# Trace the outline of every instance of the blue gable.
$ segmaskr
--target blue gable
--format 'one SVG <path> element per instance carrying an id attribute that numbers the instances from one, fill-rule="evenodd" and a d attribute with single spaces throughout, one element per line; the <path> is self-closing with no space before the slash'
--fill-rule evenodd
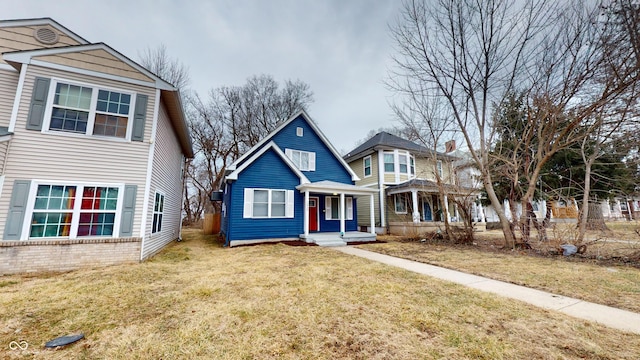
<path id="1" fill-rule="evenodd" d="M 269 135 L 262 146 L 254 148 L 251 152 L 244 155 L 242 160 L 235 164 L 238 168 L 270 141 L 273 141 L 283 152 L 288 149 L 312 152 L 316 154 L 316 171 L 303 171 L 304 175 L 312 182 L 327 180 L 332 181 L 349 184 L 354 184 L 351 174 L 343 164 L 340 158 L 335 156 L 302 114 L 300 114 L 275 133 Z M 303 136 L 297 136 L 297 128 L 302 128 L 303 132 Z"/>
<path id="2" fill-rule="evenodd" d="M 300 179 L 293 171 L 273 149 L 269 149 L 239 174 L 238 180 L 227 185 L 228 192 L 225 196 L 226 215 L 223 224 L 227 240 L 237 240 L 271 238 L 285 238 L 298 237 L 303 228 L 303 196 L 294 188 L 300 184 Z M 243 218 L 244 202 L 244 188 L 276 189 L 285 190 L 294 190 L 294 218 L 289 218 L 255 219 L 255 218 Z"/>
<path id="3" fill-rule="evenodd" d="M 273 136 L 272 140 L 283 150 L 287 148 L 304 151 L 313 152 L 316 154 L 316 171 L 303 171 L 304 175 L 312 182 L 327 180 L 343 183 L 353 184 L 351 175 L 347 170 L 326 145 L 301 114 Z M 297 128 L 303 128 L 303 136 L 297 136 Z"/>

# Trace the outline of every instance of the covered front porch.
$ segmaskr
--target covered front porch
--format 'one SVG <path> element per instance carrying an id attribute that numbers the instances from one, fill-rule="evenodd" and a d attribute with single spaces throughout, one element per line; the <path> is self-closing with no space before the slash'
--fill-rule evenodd
<path id="1" fill-rule="evenodd" d="M 444 227 L 445 217 L 451 223 L 463 223 L 463 212 L 469 215 L 474 223 L 484 223 L 484 212 L 482 206 L 475 201 L 479 194 L 477 189 L 464 188 L 448 184 L 444 184 L 444 195 L 441 196 L 437 183 L 429 180 L 419 179 L 413 179 L 404 183 L 386 188 L 386 192 L 388 205 L 386 210 L 390 233 L 405 234 L 408 225 L 414 231 L 418 229 L 428 231 Z M 464 209 L 459 207 L 464 205 Z"/>
<path id="2" fill-rule="evenodd" d="M 349 241 L 375 241 L 376 236 L 372 220 L 372 233 L 363 233 L 354 231 L 357 227 L 355 212 L 363 209 L 356 209 L 356 198 L 366 196 L 370 198 L 370 206 L 368 210 L 373 217 L 374 210 L 373 199 L 378 190 L 359 186 L 329 181 L 320 181 L 318 182 L 301 184 L 295 188 L 304 195 L 303 208 L 304 214 L 303 231 L 299 238 L 309 243 L 326 244 L 331 244 L 326 246 L 344 245 Z M 347 230 L 347 222 L 352 222 L 353 227 Z"/>

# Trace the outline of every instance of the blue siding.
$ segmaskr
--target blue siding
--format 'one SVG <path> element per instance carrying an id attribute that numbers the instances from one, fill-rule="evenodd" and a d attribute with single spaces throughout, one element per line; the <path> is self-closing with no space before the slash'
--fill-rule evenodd
<path id="1" fill-rule="evenodd" d="M 288 167 L 274 150 L 269 150 L 241 172 L 231 188 L 230 195 L 233 200 L 227 207 L 228 214 L 227 235 L 227 240 L 239 240 L 298 237 L 303 231 L 303 205 L 304 195 L 294 188 L 300 184 L 300 180 L 294 172 Z M 258 188 L 273 189 L 294 190 L 294 218 L 259 219 L 243 218 L 244 204 L 244 188 Z"/>
<path id="2" fill-rule="evenodd" d="M 304 151 L 315 152 L 316 156 L 316 171 L 304 171 L 305 176 L 312 182 L 327 180 L 343 183 L 353 184 L 351 176 L 347 170 L 324 143 L 318 135 L 301 115 L 275 134 L 272 139 L 283 151 L 287 148 Z M 296 136 L 296 130 L 299 126 L 303 129 L 303 137 Z"/>

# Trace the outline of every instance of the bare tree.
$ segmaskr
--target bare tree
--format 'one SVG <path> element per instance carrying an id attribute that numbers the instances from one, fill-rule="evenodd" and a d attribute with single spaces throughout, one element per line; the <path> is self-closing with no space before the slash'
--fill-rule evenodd
<path id="1" fill-rule="evenodd" d="M 166 45 L 162 44 L 155 48 L 148 48 L 144 50 L 142 54 L 138 54 L 138 56 L 142 65 L 159 77 L 175 86 L 178 89 L 182 91 L 186 91 L 190 83 L 189 68 L 177 59 L 173 59 L 169 56 Z"/>
<path id="2" fill-rule="evenodd" d="M 278 126 L 279 123 L 287 119 L 295 113 L 306 108 L 312 101 L 312 95 L 308 85 L 300 81 L 286 81 L 283 88 L 270 76 L 262 75 L 252 77 L 242 86 L 226 86 L 211 90 L 205 99 L 197 95 L 192 96 L 189 103 L 190 126 L 195 149 L 198 154 L 192 165 L 198 170 L 192 177 L 193 185 L 208 196 L 221 187 L 227 167 Z"/>
<path id="3" fill-rule="evenodd" d="M 436 93 L 447 101 L 457 130 L 464 138 L 470 153 L 481 174 L 488 198 L 499 216 L 507 247 L 515 245 L 515 235 L 493 186 L 492 159 L 491 154 L 498 128 L 492 116 L 492 104 L 503 104 L 509 94 L 522 91 L 525 95 L 526 121 L 518 147 L 511 158 L 500 159 L 511 168 L 509 174 L 514 185 L 520 188 L 523 212 L 521 224 L 528 223 L 531 212 L 527 211 L 544 165 L 558 151 L 584 138 L 582 124 L 605 107 L 615 102 L 623 91 L 633 84 L 635 80 L 625 77 L 603 79 L 600 75 L 606 65 L 600 40 L 600 28 L 596 26 L 600 8 L 598 3 L 569 1 L 564 4 L 543 0 L 524 2 L 512 0 L 440 0 L 431 2 L 412 0 L 406 2 L 401 22 L 392 30 L 398 47 L 396 59 L 397 70 L 392 74 L 396 90 L 410 98 L 416 93 Z M 528 231 L 524 231 L 523 240 L 528 242 Z"/>

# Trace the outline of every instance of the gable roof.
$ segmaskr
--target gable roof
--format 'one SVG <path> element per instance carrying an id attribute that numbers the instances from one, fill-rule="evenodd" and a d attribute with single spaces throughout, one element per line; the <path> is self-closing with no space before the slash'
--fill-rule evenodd
<path id="1" fill-rule="evenodd" d="M 190 159 L 194 156 L 191 140 L 182 105 L 181 97 L 178 89 L 171 84 L 162 79 L 145 68 L 104 43 L 96 43 L 94 44 L 89 44 L 20 51 L 7 52 L 2 54 L 4 60 L 19 71 L 23 64 L 31 64 L 34 57 L 97 50 L 103 50 L 153 80 L 153 82 L 145 82 L 140 80 L 130 79 L 126 81 L 146 86 L 152 86 L 161 91 L 161 98 L 165 103 L 172 127 L 178 138 L 183 154 Z M 123 81 L 122 79 L 112 75 L 87 71 L 90 75 Z"/>
<path id="2" fill-rule="evenodd" d="M 51 18 L 47 17 L 42 18 L 13 19 L 7 20 L 0 20 L 0 28 L 5 27 L 32 26 L 50 25 L 58 30 L 76 41 L 81 44 L 89 44 L 89 41 L 83 38 L 78 35 Z"/>
<path id="3" fill-rule="evenodd" d="M 239 173 L 248 167 L 256 160 L 262 156 L 268 149 L 273 149 L 276 153 L 283 161 L 300 179 L 300 184 L 305 184 L 310 182 L 308 179 L 275 143 L 276 142 L 271 141 L 265 146 L 260 149 L 251 156 L 248 160 L 244 162 L 238 167 L 225 176 L 225 180 L 237 180 Z"/>
<path id="4" fill-rule="evenodd" d="M 379 132 L 359 146 L 354 149 L 344 156 L 345 161 L 352 161 L 358 159 L 367 155 L 378 149 L 401 149 L 410 151 L 416 154 L 429 155 L 434 155 L 445 158 L 449 157 L 448 155 L 433 151 L 423 146 L 389 133 L 387 132 Z"/>
<path id="5" fill-rule="evenodd" d="M 279 132 L 292 122 L 299 117 L 302 117 L 318 136 L 324 144 L 345 169 L 351 175 L 352 181 L 356 181 L 360 180 L 359 178 L 325 136 L 315 123 L 303 109 L 279 125 L 274 130 L 261 140 L 242 156 L 229 166 L 227 170 L 236 170 L 237 167 L 258 149 L 268 142 Z"/>

